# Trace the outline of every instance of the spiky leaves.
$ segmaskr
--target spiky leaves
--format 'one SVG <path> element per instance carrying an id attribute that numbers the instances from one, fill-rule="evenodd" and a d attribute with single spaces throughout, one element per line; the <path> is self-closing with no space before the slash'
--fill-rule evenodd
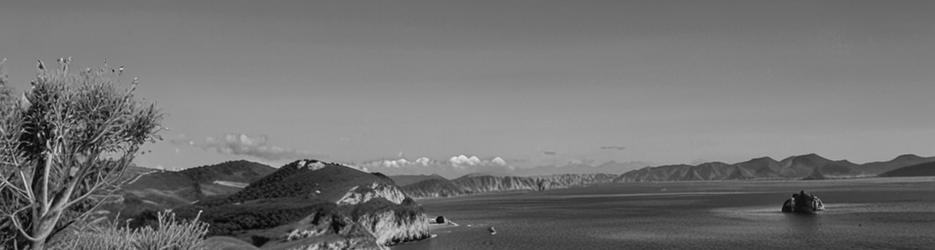
<path id="1" fill-rule="evenodd" d="M 134 80 L 128 87 L 120 88 L 120 73 L 105 66 L 76 73 L 68 73 L 68 59 L 61 59 L 59 69 L 51 70 L 44 66 L 40 67 L 31 89 L 24 94 L 22 100 L 3 103 L 0 124 L 4 165 L 1 172 L 8 190 L 0 192 L 29 204 L 11 211 L 4 210 L 7 219 L 20 234 L 34 248 L 41 248 L 49 237 L 82 216 L 62 215 L 78 205 L 86 206 L 90 198 L 108 189 L 130 163 L 142 145 L 157 138 L 156 134 L 160 128 L 161 113 L 153 105 L 140 102 L 133 94 L 138 83 Z"/>

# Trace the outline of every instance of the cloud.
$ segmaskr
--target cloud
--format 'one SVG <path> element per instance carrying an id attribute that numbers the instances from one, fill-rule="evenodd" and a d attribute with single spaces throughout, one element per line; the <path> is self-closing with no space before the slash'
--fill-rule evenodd
<path id="1" fill-rule="evenodd" d="M 491 163 L 493 163 L 497 165 L 503 166 L 507 165 L 507 162 L 503 159 L 500 157 L 496 157 L 491 160 Z"/>
<path id="2" fill-rule="evenodd" d="M 251 157 L 263 160 L 275 161 L 288 160 L 292 160 L 308 158 L 319 158 L 325 156 L 322 155 L 290 148 L 271 145 L 267 136 L 263 135 L 251 135 L 240 133 L 228 133 L 221 137 L 206 137 L 203 142 L 197 142 L 188 138 L 184 134 L 170 140 L 171 143 L 178 145 L 186 145 L 224 154 Z"/>
<path id="3" fill-rule="evenodd" d="M 390 175 L 411 174 L 429 174 L 433 173 L 440 174 L 447 177 L 457 177 L 465 174 L 478 172 L 493 173 L 504 173 L 513 168 L 508 161 L 501 157 L 483 158 L 472 155 L 459 154 L 448 158 L 445 160 L 436 160 L 426 157 L 420 157 L 413 160 L 405 158 L 376 160 L 360 163 L 359 166 L 367 168 L 372 171 L 379 172 Z"/>
<path id="4" fill-rule="evenodd" d="M 429 158 L 425 157 L 419 157 L 414 160 L 410 160 L 406 158 L 393 159 L 389 159 L 373 161 L 366 162 L 359 164 L 362 166 L 376 168 L 398 168 L 421 167 L 426 167 L 438 163 L 438 162 Z"/>
<path id="5" fill-rule="evenodd" d="M 457 156 L 453 156 L 449 159 L 449 163 L 450 163 L 455 166 L 464 166 L 462 165 L 473 166 L 478 165 L 482 162 L 481 161 L 477 156 L 470 156 L 470 157 L 463 155 L 459 155 Z"/>
<path id="6" fill-rule="evenodd" d="M 603 150 L 615 150 L 622 151 L 626 149 L 626 147 L 622 146 L 601 146 L 600 149 Z"/>
<path id="7" fill-rule="evenodd" d="M 389 168 L 400 168 L 414 166 L 428 166 L 433 161 L 426 157 L 421 157 L 411 161 L 405 158 L 403 158 L 392 160 L 385 160 L 368 163 L 368 165 Z"/>

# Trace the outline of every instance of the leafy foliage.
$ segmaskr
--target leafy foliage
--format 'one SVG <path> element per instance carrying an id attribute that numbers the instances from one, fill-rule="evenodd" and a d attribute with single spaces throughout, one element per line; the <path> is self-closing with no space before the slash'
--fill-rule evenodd
<path id="1" fill-rule="evenodd" d="M 88 68 L 77 73 L 69 72 L 70 59 L 60 58 L 58 69 L 48 69 L 40 60 L 37 75 L 30 89 L 18 99 L 6 85 L 5 77 L 0 82 L 0 151 L 0 205 L 0 245 L 43 249 L 48 239 L 82 218 L 103 200 L 94 197 L 114 190 L 114 185 L 144 143 L 156 140 L 162 115 L 153 104 L 140 103 L 133 94 L 139 82 L 134 79 L 127 89 L 118 87 L 124 67 L 115 68 L 105 65 L 95 69 Z"/>

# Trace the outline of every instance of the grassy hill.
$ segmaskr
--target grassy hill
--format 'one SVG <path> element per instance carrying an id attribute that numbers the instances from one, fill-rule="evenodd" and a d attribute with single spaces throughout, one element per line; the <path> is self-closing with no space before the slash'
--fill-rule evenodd
<path id="1" fill-rule="evenodd" d="M 169 171 L 136 167 L 128 169 L 124 176 L 124 181 L 118 194 L 121 198 L 116 204 L 108 204 L 105 209 L 121 213 L 122 215 L 131 217 L 145 210 L 158 210 L 186 205 L 205 199 L 225 196 L 237 192 L 249 183 L 269 174 L 276 170 L 271 167 L 263 164 L 242 160 L 190 168 L 179 171 Z"/>
<path id="2" fill-rule="evenodd" d="M 427 219 L 419 205 L 405 195 L 390 178 L 378 173 L 367 173 L 344 165 L 313 160 L 301 160 L 285 165 L 272 173 L 251 183 L 241 190 L 227 196 L 205 200 L 177 208 L 176 212 L 183 217 L 195 217 L 200 212 L 202 220 L 210 224 L 209 235 L 231 236 L 258 246 L 278 247 L 299 245 L 309 247 L 334 247 L 328 244 L 345 244 L 349 247 L 379 246 L 428 237 Z M 152 220 L 152 211 L 137 217 L 143 223 Z"/>

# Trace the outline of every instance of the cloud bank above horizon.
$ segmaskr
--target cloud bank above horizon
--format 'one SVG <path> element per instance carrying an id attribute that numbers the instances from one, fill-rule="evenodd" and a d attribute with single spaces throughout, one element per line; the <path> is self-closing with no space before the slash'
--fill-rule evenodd
<path id="1" fill-rule="evenodd" d="M 314 153 L 306 151 L 274 145 L 269 142 L 268 136 L 264 135 L 252 135 L 241 133 L 227 133 L 222 136 L 216 137 L 210 136 L 198 141 L 190 138 L 186 135 L 182 134 L 170 140 L 171 143 L 180 146 L 187 146 L 228 155 L 248 157 L 263 161 L 278 162 L 295 160 L 300 159 L 309 159 L 327 157 L 327 155 Z"/>

